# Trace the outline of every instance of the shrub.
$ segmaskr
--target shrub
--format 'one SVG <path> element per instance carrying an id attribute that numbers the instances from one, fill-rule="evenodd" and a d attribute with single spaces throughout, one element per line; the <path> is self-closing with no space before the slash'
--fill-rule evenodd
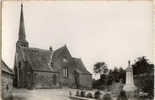
<path id="1" fill-rule="evenodd" d="M 106 94 L 104 95 L 102 100 L 112 100 L 112 98 L 110 94 Z"/>
<path id="2" fill-rule="evenodd" d="M 117 96 L 117 100 L 128 100 L 127 95 L 126 97 L 126 92 L 122 90 L 121 92 L 120 90 L 120 93 L 118 97 Z"/>
<path id="3" fill-rule="evenodd" d="M 88 93 L 87 96 L 87 98 L 93 98 L 93 97 L 92 93 Z"/>
<path id="4" fill-rule="evenodd" d="M 78 89 L 76 92 L 76 96 L 80 96 L 80 93 Z"/>
<path id="5" fill-rule="evenodd" d="M 85 91 L 82 90 L 80 94 L 81 97 L 85 97 Z"/>
<path id="6" fill-rule="evenodd" d="M 101 92 L 100 91 L 96 91 L 94 94 L 94 98 L 96 99 L 100 99 L 99 98 L 101 94 Z"/>

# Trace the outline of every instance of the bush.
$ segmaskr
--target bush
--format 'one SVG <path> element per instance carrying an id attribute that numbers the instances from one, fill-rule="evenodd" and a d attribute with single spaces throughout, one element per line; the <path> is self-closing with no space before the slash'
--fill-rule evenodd
<path id="1" fill-rule="evenodd" d="M 85 97 L 85 91 L 82 90 L 80 94 L 81 97 Z"/>
<path id="2" fill-rule="evenodd" d="M 126 97 L 126 92 L 122 90 L 121 92 L 120 90 L 120 93 L 118 97 L 117 96 L 117 100 L 128 100 L 127 95 Z"/>
<path id="3" fill-rule="evenodd" d="M 142 92 L 148 93 L 148 97 L 153 97 L 154 95 L 154 75 L 144 74 L 146 75 L 141 76 L 143 75 L 137 75 L 135 78 L 135 85 L 139 88 L 140 88 Z"/>
<path id="4" fill-rule="evenodd" d="M 87 96 L 87 98 L 93 98 L 93 97 L 92 93 L 88 93 Z"/>
<path id="5" fill-rule="evenodd" d="M 101 94 L 101 92 L 100 91 L 96 91 L 94 95 L 95 100 L 96 99 L 99 99 Z"/>
<path id="6" fill-rule="evenodd" d="M 110 94 L 106 94 L 104 95 L 102 100 L 112 100 L 112 98 Z"/>
<path id="7" fill-rule="evenodd" d="M 76 96 L 80 96 L 80 93 L 78 89 L 76 92 Z"/>

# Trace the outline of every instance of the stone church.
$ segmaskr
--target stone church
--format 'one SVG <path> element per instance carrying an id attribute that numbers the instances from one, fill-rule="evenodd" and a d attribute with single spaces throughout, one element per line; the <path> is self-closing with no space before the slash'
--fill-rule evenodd
<path id="1" fill-rule="evenodd" d="M 48 50 L 36 48 L 29 47 L 29 43 L 26 39 L 26 34 L 24 24 L 23 6 L 21 3 L 20 23 L 19 28 L 18 39 L 16 43 L 15 63 L 14 70 L 15 73 L 14 84 L 17 88 L 26 88 L 30 89 L 43 88 L 59 88 L 63 87 L 76 88 L 88 88 L 88 89 L 92 87 L 92 76 L 90 72 L 86 69 L 81 59 L 79 58 L 72 57 L 66 45 L 54 50 L 50 46 Z"/>

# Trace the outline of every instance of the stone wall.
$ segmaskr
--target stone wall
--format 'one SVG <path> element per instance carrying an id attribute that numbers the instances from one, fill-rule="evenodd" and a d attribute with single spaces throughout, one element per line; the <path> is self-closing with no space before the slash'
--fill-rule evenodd
<path id="1" fill-rule="evenodd" d="M 13 75 L 10 74 L 2 71 L 2 78 L 1 76 L 2 80 L 1 78 L 2 82 L 1 80 L 2 84 L 2 98 L 6 98 L 10 96 L 11 96 L 12 91 L 13 87 Z"/>
<path id="2" fill-rule="evenodd" d="M 68 69 L 68 77 L 64 77 L 63 72 L 63 66 L 62 69 L 60 71 L 60 80 L 62 87 L 65 87 L 66 86 L 71 88 L 74 87 L 75 83 L 73 73 L 74 67 L 73 67 L 69 64 L 67 65 L 66 65 Z"/>
<path id="3" fill-rule="evenodd" d="M 92 87 L 92 77 L 90 73 L 90 75 L 88 74 L 80 74 L 79 78 L 80 84 L 81 87 L 91 89 Z"/>
<path id="4" fill-rule="evenodd" d="M 33 88 L 58 88 L 59 86 L 59 78 L 58 73 L 46 72 L 39 72 L 35 71 L 33 74 Z"/>

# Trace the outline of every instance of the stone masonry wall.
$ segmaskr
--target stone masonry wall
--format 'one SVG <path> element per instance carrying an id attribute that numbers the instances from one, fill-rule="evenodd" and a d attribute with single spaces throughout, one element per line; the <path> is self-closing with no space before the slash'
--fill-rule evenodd
<path id="1" fill-rule="evenodd" d="M 34 72 L 33 75 L 33 87 L 36 88 L 58 88 L 59 86 L 59 81 L 58 83 L 59 78 L 58 73 L 46 72 Z M 54 80 L 55 75 L 56 77 Z"/>
<path id="2" fill-rule="evenodd" d="M 3 72 L 2 73 L 2 78 L 1 76 L 2 80 L 1 78 L 2 82 L 2 98 L 6 98 L 10 96 L 12 91 L 13 85 L 13 76 L 7 73 Z"/>
<path id="3" fill-rule="evenodd" d="M 91 89 L 92 87 L 92 76 L 88 74 L 80 74 L 79 78 L 80 84 L 81 87 Z"/>

